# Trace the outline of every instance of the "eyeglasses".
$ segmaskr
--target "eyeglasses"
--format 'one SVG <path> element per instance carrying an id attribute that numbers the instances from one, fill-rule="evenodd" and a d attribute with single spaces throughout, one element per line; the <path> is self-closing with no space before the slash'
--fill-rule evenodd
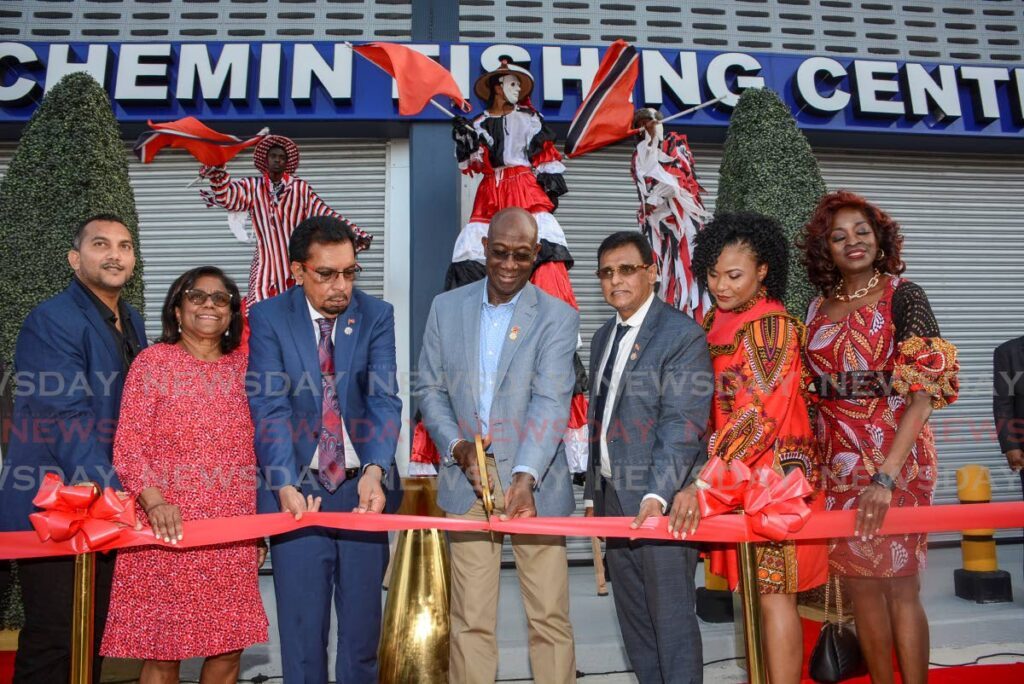
<path id="1" fill-rule="evenodd" d="M 226 307 L 232 302 L 232 295 L 223 291 L 217 291 L 210 293 L 200 289 L 192 289 L 184 290 L 184 297 L 192 304 L 198 306 L 204 305 L 208 300 L 212 300 L 213 304 L 217 307 Z"/>
<path id="2" fill-rule="evenodd" d="M 496 260 L 500 262 L 504 262 L 510 258 L 516 263 L 525 265 L 533 263 L 535 257 L 533 252 L 519 251 L 521 252 L 512 252 L 502 249 L 488 249 L 488 257 Z"/>
<path id="3" fill-rule="evenodd" d="M 362 267 L 358 264 L 342 270 L 329 269 L 325 268 L 314 269 L 304 262 L 302 264 L 303 268 L 313 274 L 313 279 L 317 282 L 323 284 L 336 282 L 339 276 L 350 282 L 356 280 L 358 274 L 362 271 Z"/>
<path id="4" fill-rule="evenodd" d="M 638 271 L 647 269 L 650 265 L 638 264 L 622 264 L 615 267 L 610 266 L 598 269 L 595 273 L 598 278 L 602 280 L 610 280 L 614 276 L 616 272 L 623 277 L 628 277 L 633 275 Z"/>

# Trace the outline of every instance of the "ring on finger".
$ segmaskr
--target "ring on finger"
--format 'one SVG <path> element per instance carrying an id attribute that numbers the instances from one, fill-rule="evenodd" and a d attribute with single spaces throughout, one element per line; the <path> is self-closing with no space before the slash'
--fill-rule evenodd
<path id="1" fill-rule="evenodd" d="M 869 513 L 871 512 L 867 513 L 864 515 L 868 518 L 872 518 L 873 517 L 873 513 Z"/>

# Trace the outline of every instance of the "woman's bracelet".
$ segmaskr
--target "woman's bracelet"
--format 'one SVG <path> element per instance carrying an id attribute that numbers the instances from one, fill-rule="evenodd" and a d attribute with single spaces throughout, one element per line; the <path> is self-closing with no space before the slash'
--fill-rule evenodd
<path id="1" fill-rule="evenodd" d="M 143 509 L 147 516 L 149 516 L 152 510 L 160 506 L 171 505 L 166 502 L 161 502 L 147 508 Z"/>

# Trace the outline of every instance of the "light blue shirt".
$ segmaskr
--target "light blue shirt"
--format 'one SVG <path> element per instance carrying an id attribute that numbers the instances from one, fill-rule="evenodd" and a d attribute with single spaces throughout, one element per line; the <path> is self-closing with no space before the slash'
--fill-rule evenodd
<path id="1" fill-rule="evenodd" d="M 495 390 L 499 363 L 505 341 L 509 334 L 509 328 L 521 291 L 514 296 L 510 301 L 503 304 L 493 305 L 489 303 L 485 280 L 480 318 L 479 339 L 479 393 L 478 416 L 482 436 L 489 434 L 490 412 Z"/>

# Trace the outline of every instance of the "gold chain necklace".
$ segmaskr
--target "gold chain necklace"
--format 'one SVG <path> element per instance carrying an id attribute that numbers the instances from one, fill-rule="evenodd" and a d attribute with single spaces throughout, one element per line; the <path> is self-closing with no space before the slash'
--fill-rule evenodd
<path id="1" fill-rule="evenodd" d="M 848 302 L 862 298 L 868 294 L 878 283 L 881 275 L 880 271 L 876 269 L 872 277 L 869 281 L 866 286 L 857 290 L 851 294 L 847 295 L 843 292 L 845 282 L 841 279 L 835 288 L 834 295 L 837 300 L 843 302 Z"/>

